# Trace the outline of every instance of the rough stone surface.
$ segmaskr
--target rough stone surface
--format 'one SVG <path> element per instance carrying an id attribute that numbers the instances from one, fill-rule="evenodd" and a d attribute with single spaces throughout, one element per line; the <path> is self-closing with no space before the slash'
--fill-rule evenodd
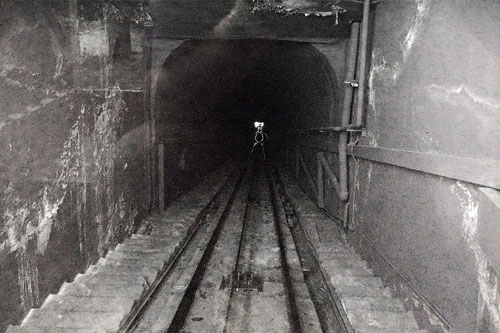
<path id="1" fill-rule="evenodd" d="M 170 1 L 155 0 L 151 2 L 152 15 L 156 24 L 155 31 L 156 35 L 163 37 L 193 39 L 254 39 L 258 38 L 275 39 L 292 39 L 304 41 L 326 40 L 331 41 L 336 41 L 349 35 L 350 21 L 360 20 L 362 4 L 357 2 L 340 0 L 333 3 L 321 1 L 303 1 L 299 0 L 284 2 L 271 0 L 206 2 L 198 0 Z M 340 9 L 339 14 L 335 16 L 336 8 Z"/>
<path id="2" fill-rule="evenodd" d="M 0 6 L 0 127 L 0 295 L 0 332 L 10 323 L 18 322 L 31 307 L 40 305 L 49 293 L 57 291 L 63 282 L 93 263 L 111 247 L 131 232 L 147 209 L 145 178 L 145 147 L 146 141 L 141 90 L 142 80 L 140 55 L 132 54 L 126 63 L 140 69 L 127 77 L 121 76 L 118 60 L 104 54 L 95 56 L 88 53 L 78 53 L 79 34 L 76 26 L 79 20 L 81 30 L 85 28 L 86 21 L 74 13 L 66 1 L 29 2 L 25 1 L 1 1 Z M 112 54 L 120 23 L 110 16 L 99 18 L 100 25 L 108 27 L 106 39 Z"/>
<path id="3" fill-rule="evenodd" d="M 160 227 L 164 230 L 169 227 L 178 231 L 180 237 L 176 239 L 169 239 L 169 246 L 165 246 L 165 240 L 147 235 L 135 234 L 134 239 L 128 239 L 117 246 L 120 250 L 109 251 L 106 257 L 99 260 L 97 264 L 89 266 L 84 274 L 78 274 L 72 283 L 64 283 L 57 295 L 50 295 L 39 309 L 32 309 L 23 321 L 21 327 L 10 326 L 8 332 L 15 332 L 25 327 L 31 327 L 34 331 L 63 328 L 69 331 L 81 329 L 86 329 L 90 332 L 100 332 L 117 331 L 121 322 L 132 309 L 134 304 L 153 282 L 164 265 L 154 266 L 147 265 L 152 253 L 166 262 L 173 256 L 195 221 L 195 216 L 187 223 L 183 223 L 180 227 L 172 223 L 163 223 L 161 216 L 156 215 L 153 222 L 149 227 L 150 231 Z M 187 196 L 180 198 L 178 202 L 172 205 L 172 213 L 168 209 L 164 214 L 174 219 L 179 217 L 179 205 L 188 211 L 198 206 L 195 201 L 194 207 L 189 205 L 190 197 L 196 198 L 207 205 L 210 200 L 220 186 L 216 181 L 223 180 L 229 172 L 221 169 L 198 186 Z M 129 266 L 131 260 L 127 253 L 136 253 L 142 265 Z M 136 251 L 136 246 L 140 246 L 140 251 Z M 228 170 L 232 169 L 229 165 Z"/>

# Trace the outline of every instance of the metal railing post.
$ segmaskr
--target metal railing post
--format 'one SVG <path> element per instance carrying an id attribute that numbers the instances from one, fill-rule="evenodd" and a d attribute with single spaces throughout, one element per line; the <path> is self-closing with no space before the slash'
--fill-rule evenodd
<path id="1" fill-rule="evenodd" d="M 356 85 L 354 81 L 355 77 L 356 64 L 360 25 L 359 22 L 353 22 L 351 26 L 351 33 L 346 78 L 346 85 L 344 93 L 343 110 L 342 112 L 341 127 L 346 127 L 350 124 L 351 113 L 353 94 L 353 90 Z M 348 170 L 347 151 L 348 131 L 341 131 L 339 137 L 339 190 L 342 197 L 348 197 Z"/>
<path id="2" fill-rule="evenodd" d="M 320 156 L 321 152 L 317 152 L 317 185 L 318 189 L 317 192 L 318 192 L 317 199 L 318 206 L 319 208 L 323 208 L 325 207 L 324 198 L 324 177 L 322 161 Z"/>
<path id="3" fill-rule="evenodd" d="M 300 149 L 298 144 L 296 147 L 295 170 L 295 175 L 296 179 L 298 179 L 300 174 Z"/>
<path id="4" fill-rule="evenodd" d="M 158 208 L 160 213 L 164 211 L 165 209 L 165 198 L 164 185 L 165 187 L 164 180 L 164 144 L 159 142 L 158 147 L 158 186 L 159 190 L 158 195 Z"/>

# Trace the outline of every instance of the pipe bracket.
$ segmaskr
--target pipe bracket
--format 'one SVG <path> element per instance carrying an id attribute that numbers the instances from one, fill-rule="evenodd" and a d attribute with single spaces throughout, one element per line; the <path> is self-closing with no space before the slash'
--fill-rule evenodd
<path id="1" fill-rule="evenodd" d="M 346 84 L 351 85 L 351 87 L 355 88 L 359 87 L 359 81 L 357 80 L 347 80 L 343 82 Z"/>

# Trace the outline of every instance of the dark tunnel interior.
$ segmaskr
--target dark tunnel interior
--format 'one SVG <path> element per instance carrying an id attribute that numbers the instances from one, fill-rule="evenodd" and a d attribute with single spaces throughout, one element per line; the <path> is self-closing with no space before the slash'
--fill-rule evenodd
<path id="1" fill-rule="evenodd" d="M 189 164 L 200 165 L 195 161 L 188 163 L 188 159 L 205 158 L 209 156 L 248 158 L 254 142 L 254 121 L 265 122 L 264 131 L 267 135 L 265 146 L 268 156 L 277 155 L 282 140 L 299 128 L 333 125 L 335 111 L 339 103 L 334 71 L 324 56 L 310 44 L 302 43 L 255 40 L 233 40 L 185 41 L 168 56 L 159 75 L 155 99 L 158 139 L 165 141 L 166 156 L 179 156 L 166 162 L 171 173 L 166 176 L 165 188 L 171 189 L 170 193 L 166 193 L 166 200 L 169 201 L 190 188 L 198 178 L 190 176 L 183 177 L 189 170 Z M 213 145 L 208 149 L 197 144 L 187 148 L 176 144 L 181 138 L 185 142 L 202 140 Z"/>

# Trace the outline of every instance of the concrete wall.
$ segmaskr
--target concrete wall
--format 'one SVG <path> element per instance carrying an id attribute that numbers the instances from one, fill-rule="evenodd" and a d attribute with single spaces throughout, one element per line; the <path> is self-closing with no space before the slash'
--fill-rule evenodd
<path id="1" fill-rule="evenodd" d="M 145 161 L 146 136 L 141 88 L 143 75 L 140 71 L 122 80 L 120 67 L 141 69 L 141 59 L 123 59 L 123 63 L 113 63 L 110 57 L 92 55 L 89 50 L 81 54 L 75 11 L 71 12 L 67 2 L 53 2 L 1 1 L 0 6 L 0 45 L 0 165 L 0 332 L 10 323 L 18 322 L 30 308 L 40 305 L 48 294 L 56 292 L 64 281 L 72 278 L 100 257 L 133 229 L 147 208 Z M 105 40 L 112 44 L 107 48 L 113 50 L 112 41 L 116 36 L 111 16 L 100 26 L 108 28 Z M 92 37 L 84 33 L 84 42 Z"/>
<path id="2" fill-rule="evenodd" d="M 500 296 L 498 292 L 500 213 L 498 204 L 500 145 L 500 29 L 500 3 L 490 1 L 385 1 L 377 5 L 372 12 L 372 23 L 369 82 L 365 135 L 353 151 L 350 163 L 351 199 L 347 222 L 352 230 L 350 237 L 353 243 L 396 294 L 404 298 L 408 307 L 414 310 L 422 325 L 438 330 L 453 328 L 460 332 L 500 331 Z M 336 139 L 323 137 L 303 140 L 303 144 L 329 151 L 329 158 L 336 164 Z M 327 208 L 335 215 L 343 219 L 346 206 L 339 202 L 329 187 Z M 321 46 L 332 64 L 342 62 L 343 45 Z M 314 155 L 310 155 L 310 166 L 314 173 Z"/>

